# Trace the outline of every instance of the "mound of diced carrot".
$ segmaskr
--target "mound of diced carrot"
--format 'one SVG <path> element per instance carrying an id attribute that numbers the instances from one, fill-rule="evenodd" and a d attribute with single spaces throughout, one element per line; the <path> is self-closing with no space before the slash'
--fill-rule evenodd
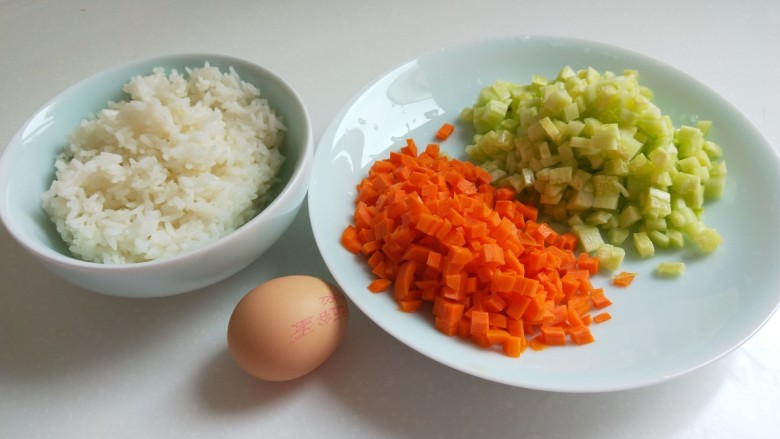
<path id="1" fill-rule="evenodd" d="M 353 222 L 344 229 L 340 241 L 346 249 L 364 258 L 376 278 L 367 288 L 376 293 L 391 290 L 401 311 L 414 312 L 430 302 L 436 329 L 445 334 L 471 340 L 479 346 L 500 348 L 507 356 L 518 357 L 528 347 L 538 350 L 550 345 L 585 344 L 595 341 L 588 325 L 593 321 L 589 312 L 610 305 L 601 288 L 593 288 L 589 277 L 598 272 L 598 259 L 583 253 L 576 255 L 577 238 L 569 233 L 559 233 L 545 223 L 537 222 L 537 208 L 518 202 L 514 189 L 491 186 L 491 174 L 471 163 L 448 158 L 440 153 L 438 144 L 429 144 L 420 154 L 414 141 L 409 139 L 400 152 L 391 152 L 389 158 L 375 162 L 358 186 Z"/>

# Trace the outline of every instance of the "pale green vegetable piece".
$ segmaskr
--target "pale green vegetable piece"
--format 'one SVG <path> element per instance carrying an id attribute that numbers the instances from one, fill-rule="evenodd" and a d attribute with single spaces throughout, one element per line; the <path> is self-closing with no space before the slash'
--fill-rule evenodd
<path id="1" fill-rule="evenodd" d="M 598 228 L 594 226 L 583 224 L 573 227 L 573 232 L 578 236 L 580 244 L 585 252 L 589 253 L 598 249 L 604 242 Z"/>
<path id="2" fill-rule="evenodd" d="M 599 266 L 607 269 L 613 271 L 617 270 L 622 263 L 625 256 L 625 250 L 621 247 L 616 246 L 606 243 L 604 243 L 596 249 L 595 255 L 599 260 Z"/>
<path id="3" fill-rule="evenodd" d="M 632 237 L 635 249 L 642 258 L 648 258 L 654 256 L 655 252 L 655 248 L 652 241 L 646 232 L 637 232 L 632 235 Z"/>
<path id="4" fill-rule="evenodd" d="M 609 230 L 607 234 L 609 243 L 610 243 L 616 246 L 621 246 L 625 241 L 628 237 L 630 233 L 628 229 L 620 227 L 616 227 Z"/>
<path id="5" fill-rule="evenodd" d="M 686 267 L 683 262 L 660 262 L 656 268 L 656 272 L 659 276 L 668 277 L 675 277 L 684 274 Z"/>

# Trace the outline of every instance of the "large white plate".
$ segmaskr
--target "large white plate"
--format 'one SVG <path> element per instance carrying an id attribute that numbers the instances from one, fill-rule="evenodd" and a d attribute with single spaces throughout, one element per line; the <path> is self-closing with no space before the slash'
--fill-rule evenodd
<path id="1" fill-rule="evenodd" d="M 383 329 L 412 348 L 437 361 L 472 375 L 513 386 L 554 391 L 593 392 L 634 388 L 668 380 L 712 362 L 742 344 L 768 320 L 780 302 L 780 275 L 777 252 L 780 247 L 780 236 L 777 232 L 780 167 L 777 152 L 739 111 L 706 86 L 668 65 L 623 49 L 585 41 L 543 37 L 520 37 L 473 43 L 426 54 L 399 65 L 359 92 L 332 121 L 319 144 L 308 197 L 313 232 L 322 255 L 337 282 L 356 306 Z M 592 327 L 597 342 L 584 346 L 557 347 L 538 352 L 529 350 L 517 360 L 438 333 L 427 315 L 399 312 L 390 294 L 372 294 L 365 289 L 371 278 L 363 260 L 341 248 L 339 235 L 352 218 L 356 184 L 363 178 L 374 160 L 385 158 L 410 136 L 422 145 L 433 140 L 436 129 L 445 121 L 455 122 L 462 108 L 472 105 L 480 89 L 498 79 L 527 83 L 533 73 L 554 77 L 565 64 L 577 69 L 588 67 L 619 73 L 628 68 L 639 70 L 641 83 L 655 90 L 655 102 L 679 124 L 707 118 L 715 123 L 708 137 L 723 146 L 729 170 L 725 197 L 706 206 L 705 221 L 725 235 L 725 243 L 712 255 L 697 258 L 685 252 L 668 253 L 646 261 L 628 258 L 622 268 L 640 273 L 629 289 L 611 288 L 606 273 L 593 281 L 604 287 L 613 301 L 611 321 Z M 651 274 L 659 260 L 685 260 L 687 272 L 678 279 L 657 279 Z M 473 131 L 459 124 L 454 135 L 441 146 L 449 154 L 460 159 Z"/>

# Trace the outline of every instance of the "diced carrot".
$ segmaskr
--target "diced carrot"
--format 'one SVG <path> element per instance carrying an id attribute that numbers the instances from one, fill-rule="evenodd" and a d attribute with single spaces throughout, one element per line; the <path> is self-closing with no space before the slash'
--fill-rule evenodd
<path id="1" fill-rule="evenodd" d="M 453 125 L 449 123 L 445 123 L 437 130 L 436 137 L 437 139 L 443 141 L 447 139 L 454 131 L 454 125 Z"/>
<path id="2" fill-rule="evenodd" d="M 513 272 L 507 272 L 497 271 L 491 278 L 490 286 L 490 290 L 495 293 L 508 292 L 512 291 L 517 277 Z"/>
<path id="3" fill-rule="evenodd" d="M 451 323 L 455 323 L 461 320 L 464 312 L 465 307 L 463 303 L 451 302 L 445 302 L 443 308 L 442 316 L 446 321 Z"/>
<path id="4" fill-rule="evenodd" d="M 502 329 L 489 329 L 487 332 L 487 338 L 491 345 L 499 344 L 503 344 L 510 336 L 508 332 Z"/>
<path id="5" fill-rule="evenodd" d="M 394 281 L 394 297 L 398 300 L 404 299 L 408 296 L 410 287 L 414 279 L 414 272 L 416 268 L 416 263 L 413 261 L 407 261 L 400 265 L 399 269 Z"/>
<path id="6" fill-rule="evenodd" d="M 471 321 L 470 336 L 486 336 L 487 332 L 489 328 L 489 313 L 485 311 L 473 311 L 471 314 Z"/>
<path id="7" fill-rule="evenodd" d="M 546 223 L 538 222 L 539 208 L 519 202 L 514 188 L 491 186 L 491 173 L 471 163 L 452 159 L 440 153 L 439 144 L 431 143 L 421 152 L 416 143 L 409 138 L 399 151 L 392 151 L 387 159 L 375 161 L 366 177 L 358 184 L 353 222 L 342 231 L 341 242 L 345 249 L 364 258 L 375 278 L 367 287 L 374 292 L 391 290 L 400 310 L 411 313 L 422 309 L 425 302 L 433 303 L 434 327 L 444 334 L 470 340 L 478 346 L 499 346 L 507 356 L 517 357 L 529 346 L 535 351 L 554 345 L 566 345 L 567 334 L 575 345 L 593 342 L 593 337 L 587 327 L 592 321 L 603 321 L 603 313 L 592 319 L 590 311 L 611 305 L 601 289 L 593 288 L 589 277 L 598 272 L 598 260 L 586 254 L 575 255 L 577 236 L 567 233 L 559 234 Z"/>
<path id="8" fill-rule="evenodd" d="M 582 315 L 581 318 L 583 325 L 588 326 L 592 323 L 592 318 L 591 314 L 587 313 L 589 314 Z"/>
<path id="9" fill-rule="evenodd" d="M 593 305 L 598 309 L 602 309 L 612 304 L 612 303 L 604 294 L 603 289 L 599 288 L 597 289 L 593 289 L 590 294 Z"/>
<path id="10" fill-rule="evenodd" d="M 544 343 L 548 345 L 565 345 L 566 341 L 566 336 L 565 332 L 562 327 L 558 326 L 541 326 L 541 334 L 542 334 Z"/>
<path id="11" fill-rule="evenodd" d="M 530 340 L 529 345 L 532 349 L 536 351 L 540 351 L 545 349 L 550 346 L 548 345 L 544 342 L 543 336 L 540 334 Z"/>
<path id="12" fill-rule="evenodd" d="M 517 320 L 522 320 L 524 314 L 527 308 L 531 301 L 530 296 L 522 295 L 517 295 L 511 300 L 509 305 L 506 310 L 506 314 L 510 317 Z"/>
<path id="13" fill-rule="evenodd" d="M 402 258 L 405 260 L 412 260 L 418 263 L 422 264 L 426 264 L 428 260 L 429 254 L 431 250 L 425 246 L 414 243 L 407 246 Z"/>
<path id="14" fill-rule="evenodd" d="M 567 308 L 567 320 L 568 324 L 572 327 L 578 327 L 585 326 L 578 312 L 573 308 Z"/>
<path id="15" fill-rule="evenodd" d="M 598 258 L 589 255 L 583 252 L 579 256 L 577 261 L 577 265 L 580 269 L 587 270 L 591 274 L 597 274 L 599 270 L 599 262 Z"/>
<path id="16" fill-rule="evenodd" d="M 468 339 L 470 335 L 470 331 L 471 325 L 469 319 L 462 318 L 458 323 L 456 331 L 459 337 L 464 339 Z"/>
<path id="17" fill-rule="evenodd" d="M 457 334 L 458 330 L 458 321 L 453 322 L 449 321 L 442 317 L 434 317 L 434 324 L 435 328 L 446 335 L 453 336 Z"/>
<path id="18" fill-rule="evenodd" d="M 510 334 L 504 341 L 502 345 L 503 351 L 507 356 L 515 358 L 520 357 L 524 349 L 524 345 L 522 337 L 511 336 Z"/>
<path id="19" fill-rule="evenodd" d="M 392 283 L 390 280 L 383 278 L 377 278 L 370 283 L 368 287 L 369 291 L 376 292 L 374 293 L 382 292 L 388 289 Z"/>
<path id="20" fill-rule="evenodd" d="M 369 256 L 375 252 L 376 250 L 380 249 L 382 244 L 381 241 L 373 240 L 371 241 L 366 241 L 361 245 L 360 252 L 365 255 Z"/>
<path id="21" fill-rule="evenodd" d="M 354 226 L 350 225 L 343 232 L 341 238 L 341 242 L 344 247 L 351 252 L 356 254 L 359 253 L 362 246 L 362 244 L 357 238 L 357 231 Z"/>
<path id="22" fill-rule="evenodd" d="M 595 340 L 590 330 L 585 326 L 578 326 L 570 329 L 569 331 L 569 335 L 571 339 L 575 344 L 580 345 L 591 343 Z"/>
<path id="23" fill-rule="evenodd" d="M 630 285 L 633 281 L 637 274 L 633 272 L 622 272 L 617 274 L 612 277 L 612 284 L 619 287 L 626 287 Z"/>
<path id="24" fill-rule="evenodd" d="M 422 305 L 422 300 L 418 299 L 403 299 L 398 301 L 399 307 L 401 311 L 406 312 L 414 312 L 418 310 Z"/>
<path id="25" fill-rule="evenodd" d="M 506 329 L 508 320 L 507 316 L 499 311 L 490 311 L 489 314 L 489 323 L 491 327 L 495 328 Z"/>
<path id="26" fill-rule="evenodd" d="M 482 246 L 480 257 L 481 258 L 480 262 L 485 264 L 489 264 L 504 265 L 504 260 L 503 251 L 501 247 L 497 244 L 490 243 Z"/>
<path id="27" fill-rule="evenodd" d="M 459 265 L 464 265 L 470 262 L 473 257 L 472 252 L 467 248 L 453 245 L 449 247 L 448 257 L 451 263 Z"/>
<path id="28" fill-rule="evenodd" d="M 598 314 L 593 317 L 593 321 L 596 323 L 601 323 L 611 319 L 611 314 L 607 312 L 603 312 Z"/>
<path id="29" fill-rule="evenodd" d="M 432 250 L 428 252 L 428 256 L 426 260 L 426 265 L 430 267 L 435 270 L 439 271 L 441 267 L 442 259 L 442 254 L 438 252 Z"/>
<path id="30" fill-rule="evenodd" d="M 577 236 L 571 233 L 564 233 L 559 236 L 558 241 L 556 241 L 555 245 L 562 249 L 572 251 L 576 248 L 578 240 Z"/>
<path id="31" fill-rule="evenodd" d="M 406 140 L 406 146 L 402 148 L 402 153 L 409 156 L 417 156 L 417 148 L 416 144 L 413 139 L 410 138 Z"/>
<path id="32" fill-rule="evenodd" d="M 507 322 L 506 329 L 512 336 L 524 337 L 523 324 L 522 320 L 510 318 L 507 318 Z"/>

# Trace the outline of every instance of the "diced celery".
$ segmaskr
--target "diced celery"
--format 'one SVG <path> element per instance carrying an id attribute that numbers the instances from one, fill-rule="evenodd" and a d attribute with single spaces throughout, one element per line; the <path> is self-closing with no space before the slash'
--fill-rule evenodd
<path id="1" fill-rule="evenodd" d="M 687 205 L 695 209 L 703 207 L 705 195 L 704 196 L 705 186 L 697 185 L 692 190 L 685 194 L 683 196 Z"/>
<path id="2" fill-rule="evenodd" d="M 621 246 L 625 241 L 628 237 L 630 232 L 627 228 L 620 227 L 616 227 L 610 229 L 607 234 L 607 238 L 610 243 L 617 246 Z"/>
<path id="3" fill-rule="evenodd" d="M 508 87 L 509 83 L 500 80 L 487 87 L 483 88 L 480 92 L 477 102 L 477 105 L 486 105 L 492 101 L 498 101 L 507 102 L 511 99 L 511 94 Z"/>
<path id="4" fill-rule="evenodd" d="M 576 214 L 572 214 L 567 221 L 567 224 L 574 230 L 575 227 L 584 224 L 580 216 Z"/>
<path id="5" fill-rule="evenodd" d="M 594 128 L 592 137 L 591 138 L 591 147 L 596 148 L 602 151 L 614 151 L 618 149 L 620 135 L 620 131 L 617 124 L 612 123 L 610 124 L 602 124 Z"/>
<path id="6" fill-rule="evenodd" d="M 522 178 L 523 187 L 528 187 L 532 186 L 535 180 L 534 173 L 531 169 L 527 168 L 523 168 L 520 175 Z"/>
<path id="7" fill-rule="evenodd" d="M 703 151 L 712 159 L 717 159 L 722 157 L 722 148 L 717 144 L 709 140 L 705 140 L 703 144 Z"/>
<path id="8" fill-rule="evenodd" d="M 558 145 L 558 153 L 562 162 L 567 163 L 573 162 L 575 158 L 573 151 L 568 141 Z"/>
<path id="9" fill-rule="evenodd" d="M 598 247 L 604 244 L 604 241 L 598 228 L 594 226 L 582 224 L 573 228 L 573 232 L 578 236 L 580 245 L 581 245 L 584 252 L 589 253 L 595 251 Z"/>
<path id="10" fill-rule="evenodd" d="M 642 258 L 647 258 L 652 257 L 655 253 L 655 249 L 653 244 L 647 233 L 643 232 L 635 232 L 632 236 L 633 241 L 635 249 Z"/>
<path id="11" fill-rule="evenodd" d="M 684 274 L 686 267 L 683 262 L 660 262 L 656 268 L 656 274 L 660 276 L 667 277 L 675 277 Z"/>
<path id="12" fill-rule="evenodd" d="M 668 192 L 650 186 L 644 200 L 644 206 L 642 212 L 643 214 L 652 218 L 665 217 L 671 213 L 671 196 Z"/>
<path id="13" fill-rule="evenodd" d="M 572 168 L 569 166 L 562 166 L 564 167 L 555 168 L 551 169 L 549 175 L 549 182 L 552 184 L 570 183 L 572 179 Z"/>
<path id="14" fill-rule="evenodd" d="M 568 122 L 577 119 L 580 115 L 577 103 L 575 102 L 571 102 L 564 108 L 563 112 L 563 116 L 564 120 Z"/>
<path id="15" fill-rule="evenodd" d="M 597 195 L 609 195 L 620 194 L 620 185 L 617 176 L 611 175 L 593 175 L 592 180 L 594 187 L 594 193 Z"/>
<path id="16" fill-rule="evenodd" d="M 613 214 L 607 211 L 597 210 L 587 216 L 584 220 L 586 224 L 593 225 L 603 225 L 608 223 L 613 216 Z"/>
<path id="17" fill-rule="evenodd" d="M 586 137 L 572 136 L 570 139 L 570 145 L 572 148 L 591 149 L 591 139 Z"/>
<path id="18" fill-rule="evenodd" d="M 683 195 L 693 191 L 697 188 L 701 186 L 701 178 L 700 176 L 683 172 L 677 172 L 672 178 L 672 189 L 679 194 Z"/>
<path id="19" fill-rule="evenodd" d="M 582 190 L 575 190 L 573 196 L 571 196 L 566 204 L 567 209 L 574 212 L 581 211 L 589 209 L 593 207 L 594 196 L 593 192 Z"/>
<path id="20" fill-rule="evenodd" d="M 593 201 L 592 207 L 598 209 L 615 210 L 617 209 L 620 197 L 620 193 L 601 194 L 595 195 Z"/>
<path id="21" fill-rule="evenodd" d="M 701 131 L 703 135 L 706 135 L 709 131 L 712 126 L 712 121 L 706 120 L 700 120 L 696 122 L 696 127 Z"/>
<path id="22" fill-rule="evenodd" d="M 641 231 L 649 232 L 654 230 L 667 231 L 668 225 L 665 217 L 644 217 L 644 224 L 641 228 Z"/>
<path id="23" fill-rule="evenodd" d="M 684 245 L 684 236 L 682 232 L 676 229 L 667 229 L 665 232 L 669 240 L 669 246 L 675 248 L 682 248 Z"/>
<path id="24" fill-rule="evenodd" d="M 474 109 L 473 118 L 476 130 L 480 133 L 484 133 L 496 128 L 502 122 L 506 115 L 508 108 L 508 102 L 505 102 L 497 100 L 491 100 L 482 107 L 477 107 Z"/>
<path id="25" fill-rule="evenodd" d="M 722 243 L 722 236 L 701 221 L 705 201 L 721 197 L 725 191 L 726 167 L 721 147 L 707 138 L 713 124 L 709 120 L 676 127 L 670 117 L 654 104 L 652 90 L 640 84 L 638 71 L 628 69 L 621 74 L 598 71 L 590 67 L 576 71 L 567 65 L 551 80 L 536 74 L 527 85 L 498 81 L 482 90 L 474 106 L 462 111 L 461 118 L 473 122 L 476 132 L 471 145 L 465 147 L 468 158 L 484 166 L 496 179 L 497 184 L 511 186 L 517 190 L 522 201 L 540 203 L 540 214 L 589 233 L 582 223 L 608 234 L 609 244 L 617 246 L 624 245 L 629 233 L 645 258 L 655 252 L 655 247 L 680 248 L 688 241 L 704 252 L 712 251 Z"/>
<path id="26" fill-rule="evenodd" d="M 625 250 L 621 247 L 620 247 L 605 243 L 597 247 L 595 255 L 599 261 L 599 266 L 607 269 L 608 270 L 614 271 L 618 269 L 622 263 L 625 256 Z"/>
<path id="27" fill-rule="evenodd" d="M 539 120 L 539 123 L 549 138 L 550 139 L 556 142 L 560 139 L 561 133 L 557 126 L 548 116 Z"/>
<path id="28" fill-rule="evenodd" d="M 619 216 L 620 223 L 620 227 L 625 228 L 629 228 L 640 221 L 642 217 L 641 213 L 636 205 L 630 204 L 624 208 L 621 212 Z"/>
<path id="29" fill-rule="evenodd" d="M 719 175 L 715 176 L 711 176 L 704 184 L 704 199 L 716 199 L 722 197 L 723 193 L 725 189 L 725 175 Z"/>
<path id="30" fill-rule="evenodd" d="M 570 186 L 577 190 L 584 190 L 586 186 L 591 179 L 592 175 L 580 169 L 573 170 L 572 178 L 570 184 Z M 592 193 L 592 185 L 590 191 Z"/>
<path id="31" fill-rule="evenodd" d="M 569 137 L 578 136 L 581 134 L 584 129 L 585 125 L 582 121 L 578 120 L 572 120 L 567 122 L 567 126 L 566 133 Z"/>
<path id="32" fill-rule="evenodd" d="M 568 105 L 572 103 L 571 97 L 566 90 L 563 83 L 559 82 L 556 82 L 551 85 L 548 85 L 542 88 L 542 98 L 543 106 L 554 115 L 557 115 L 563 112 Z"/>
<path id="33" fill-rule="evenodd" d="M 606 161 L 604 165 L 604 171 L 606 175 L 619 176 L 626 176 L 630 174 L 629 166 L 627 161 L 619 158 L 615 159 L 611 159 Z"/>
<path id="34" fill-rule="evenodd" d="M 692 156 L 703 147 L 703 134 L 701 130 L 697 128 L 688 126 L 682 126 L 676 131 L 675 138 L 679 157 L 684 158 Z"/>
<path id="35" fill-rule="evenodd" d="M 533 142 L 539 142 L 545 139 L 547 134 L 543 126 L 540 121 L 536 121 L 536 122 L 526 127 L 526 134 L 529 140 Z"/>
<path id="36" fill-rule="evenodd" d="M 571 78 L 577 79 L 576 78 L 577 73 L 569 66 L 564 66 L 559 73 L 557 77 L 558 81 L 559 80 L 565 81 Z"/>
<path id="37" fill-rule="evenodd" d="M 619 222 L 618 215 L 614 212 L 602 212 L 608 214 L 607 221 L 600 226 L 602 230 L 609 231 L 614 228 L 619 227 Z M 597 213 L 599 212 L 594 212 Z"/>
<path id="38" fill-rule="evenodd" d="M 693 241 L 699 249 L 706 253 L 711 253 L 722 243 L 723 237 L 713 228 L 705 227 L 692 237 Z"/>
<path id="39" fill-rule="evenodd" d="M 514 174 L 502 179 L 502 182 L 512 187 L 516 192 L 520 192 L 527 187 L 532 186 L 533 182 L 527 184 L 522 178 L 522 174 Z"/>
<path id="40" fill-rule="evenodd" d="M 631 160 L 640 150 L 643 143 L 634 137 L 636 131 L 635 127 L 632 129 L 621 129 L 619 144 L 618 154 L 620 158 L 626 161 Z"/>
<path id="41" fill-rule="evenodd" d="M 670 239 L 667 234 L 663 231 L 657 229 L 648 232 L 648 236 L 656 247 L 661 248 L 668 248 L 670 244 Z"/>
<path id="42" fill-rule="evenodd" d="M 649 177 L 655 169 L 652 162 L 649 160 L 645 154 L 639 153 L 629 162 L 629 169 L 632 174 L 636 177 L 642 178 Z"/>

